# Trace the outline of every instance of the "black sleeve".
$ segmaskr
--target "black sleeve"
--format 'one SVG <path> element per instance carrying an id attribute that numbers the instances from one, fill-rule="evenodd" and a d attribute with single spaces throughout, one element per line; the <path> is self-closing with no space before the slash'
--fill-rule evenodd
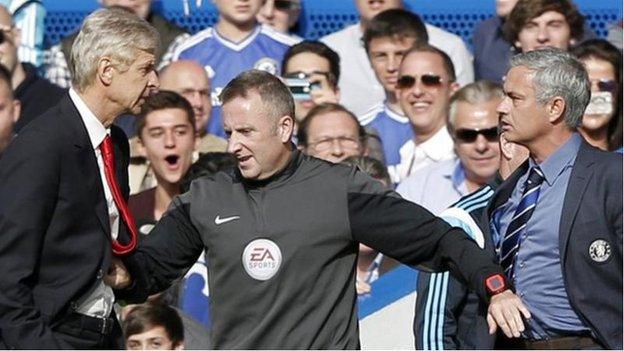
<path id="1" fill-rule="evenodd" d="M 492 256 L 481 250 L 460 228 L 454 228 L 422 207 L 403 199 L 395 191 L 383 189 L 382 185 L 354 168 L 348 179 L 348 209 L 352 236 L 355 240 L 373 248 L 403 263 L 425 271 L 438 272 L 449 270 L 461 280 L 468 282 L 470 287 L 486 300 L 488 296 L 485 287 L 485 279 L 494 274 L 502 273 L 501 268 L 493 261 Z"/>
<path id="2" fill-rule="evenodd" d="M 200 235 L 190 220 L 190 212 L 189 193 L 175 198 L 167 211 L 154 228 L 149 235 L 142 237 L 136 251 L 129 257 L 129 261 L 139 266 L 131 270 L 141 272 L 139 276 L 135 276 L 134 283 L 131 289 L 122 295 L 132 295 L 133 299 L 138 301 L 143 300 L 148 296 L 168 289 L 175 280 L 182 277 L 196 261 L 204 248 L 203 242 Z"/>
<path id="3" fill-rule="evenodd" d="M 53 349 L 70 347 L 55 338 L 49 326 L 42 316 L 40 309 L 34 303 L 33 290 L 46 232 L 53 214 L 57 199 L 60 173 L 60 153 L 57 148 L 43 132 L 38 133 L 31 129 L 17 137 L 5 152 L 0 163 L 0 232 L 2 236 L 0 243 L 0 317 L 1 337 L 8 348 L 33 349 Z"/>

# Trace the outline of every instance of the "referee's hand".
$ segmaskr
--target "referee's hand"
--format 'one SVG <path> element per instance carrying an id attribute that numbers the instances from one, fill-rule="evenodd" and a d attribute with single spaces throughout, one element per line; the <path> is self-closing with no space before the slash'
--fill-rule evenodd
<path id="1" fill-rule="evenodd" d="M 487 319 L 490 334 L 494 334 L 499 326 L 506 336 L 510 338 L 515 337 L 520 337 L 522 332 L 525 330 L 522 316 L 527 319 L 531 318 L 531 314 L 519 297 L 510 290 L 507 290 L 492 297 L 489 305 Z"/>

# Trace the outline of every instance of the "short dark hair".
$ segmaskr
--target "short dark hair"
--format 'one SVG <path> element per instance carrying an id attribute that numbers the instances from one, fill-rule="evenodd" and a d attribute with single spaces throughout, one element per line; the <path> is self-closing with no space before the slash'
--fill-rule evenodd
<path id="1" fill-rule="evenodd" d="M 10 93 L 11 98 L 14 98 L 14 92 L 12 86 L 11 77 L 11 73 L 4 65 L 0 64 L 0 82 L 4 82 L 8 88 Z"/>
<path id="2" fill-rule="evenodd" d="M 141 133 L 145 126 L 147 117 L 151 112 L 166 109 L 179 109 L 185 112 L 188 121 L 191 125 L 194 133 L 196 132 L 195 119 L 193 108 L 185 98 L 173 91 L 161 90 L 159 92 L 148 97 L 141 107 L 141 111 L 137 117 L 136 127 L 138 137 L 141 138 Z"/>
<path id="3" fill-rule="evenodd" d="M 562 14 L 565 18 L 570 28 L 571 37 L 578 40 L 582 37 L 584 28 L 584 18 L 578 10 L 574 3 L 568 0 L 519 0 L 516 4 L 506 20 L 503 28 L 505 36 L 509 42 L 513 44 L 518 40 L 518 36 L 524 26 L 532 19 L 540 16 L 544 13 L 550 11 L 554 11 Z"/>
<path id="4" fill-rule="evenodd" d="M 143 333 L 153 328 L 160 326 L 164 328 L 173 344 L 178 345 L 184 341 L 184 329 L 182 321 L 176 310 L 166 304 L 157 302 L 152 304 L 148 302 L 132 308 L 126 317 L 123 323 L 123 334 L 126 341 L 130 336 Z"/>
<path id="5" fill-rule="evenodd" d="M 203 176 L 209 175 L 213 175 L 221 171 L 227 172 L 236 168 L 237 162 L 236 158 L 231 153 L 223 152 L 210 152 L 200 155 L 199 159 L 192 164 L 183 178 L 180 183 L 181 192 L 187 192 L 190 188 L 192 181 Z"/>
<path id="6" fill-rule="evenodd" d="M 282 62 L 282 76 L 287 75 L 286 68 L 291 58 L 302 53 L 312 53 L 324 58 L 329 62 L 330 70 L 330 75 L 328 78 L 329 83 L 336 88 L 340 75 L 340 56 L 332 49 L 320 41 L 315 41 L 305 40 L 289 48 L 284 55 Z"/>
<path id="7" fill-rule="evenodd" d="M 607 41 L 602 39 L 592 39 L 583 42 L 571 50 L 571 53 L 577 57 L 581 61 L 592 58 L 602 60 L 611 64 L 615 73 L 615 78 L 618 84 L 617 90 L 614 95 L 616 100 L 616 109 L 608 125 L 609 145 L 609 150 L 616 150 L 622 146 L 622 109 L 623 104 L 622 100 L 623 82 L 622 72 L 623 58 L 622 53 L 613 45 Z"/>
<path id="8" fill-rule="evenodd" d="M 443 68 L 446 72 L 449 77 L 449 80 L 452 82 L 456 81 L 456 75 L 454 65 L 449 55 L 440 49 L 428 43 L 424 42 L 416 42 L 405 54 L 403 57 L 404 61 L 411 53 L 427 52 L 439 55 L 442 59 L 443 63 Z"/>
<path id="9" fill-rule="evenodd" d="M 310 125 L 313 119 L 317 116 L 329 113 L 342 112 L 347 114 L 357 126 L 359 137 L 361 142 L 364 142 L 366 134 L 364 127 L 360 124 L 356 116 L 350 111 L 341 105 L 334 103 L 324 103 L 316 106 L 311 109 L 299 125 L 297 137 L 299 146 L 308 147 L 308 140 L 309 136 L 308 131 Z"/>
<path id="10" fill-rule="evenodd" d="M 368 53 L 370 43 L 373 39 L 390 37 L 402 40 L 405 38 L 412 38 L 417 42 L 428 42 L 428 34 L 425 25 L 419 16 L 412 12 L 402 9 L 390 9 L 380 13 L 373 17 L 367 25 L 362 38 L 366 50 Z"/>
<path id="11" fill-rule="evenodd" d="M 287 115 L 294 118 L 295 104 L 291 92 L 281 80 L 268 72 L 253 69 L 243 72 L 236 77 L 227 84 L 219 96 L 223 105 L 236 98 L 240 97 L 247 98 L 250 92 L 255 92 L 259 95 L 267 110 L 274 115 L 269 117 L 277 118 Z"/>

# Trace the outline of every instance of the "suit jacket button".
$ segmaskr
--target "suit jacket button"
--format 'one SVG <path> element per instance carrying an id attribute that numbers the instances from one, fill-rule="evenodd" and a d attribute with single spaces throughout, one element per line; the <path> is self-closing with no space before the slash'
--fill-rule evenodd
<path id="1" fill-rule="evenodd" d="M 98 276 L 96 276 L 98 280 L 103 278 L 104 274 L 103 275 L 103 271 L 101 268 L 99 271 L 98 269 L 97 275 Z"/>
<path id="2" fill-rule="evenodd" d="M 73 310 L 77 310 L 78 306 L 76 302 L 75 301 L 71 301 L 70 304 L 70 308 Z"/>

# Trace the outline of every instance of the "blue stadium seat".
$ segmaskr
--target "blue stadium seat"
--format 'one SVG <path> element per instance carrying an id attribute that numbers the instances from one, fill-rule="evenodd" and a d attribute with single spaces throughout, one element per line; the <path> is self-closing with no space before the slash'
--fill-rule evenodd
<path id="1" fill-rule="evenodd" d="M 440 0 L 436 1 L 420 0 L 405 0 L 407 7 L 420 14 L 425 21 L 457 34 L 470 44 L 473 30 L 476 23 L 491 16 L 494 12 L 494 0 Z M 353 0 L 302 0 L 304 8 L 298 27 L 298 34 L 304 38 L 315 39 L 340 29 L 347 25 L 357 21 L 357 15 Z M 89 12 L 98 7 L 97 0 L 83 0 L 79 2 L 71 0 L 49 0 L 44 3 L 49 12 L 46 21 L 46 33 L 45 42 L 48 46 L 59 42 L 61 38 L 76 30 L 82 20 Z M 191 7 L 190 15 L 186 16 L 182 9 L 182 0 L 156 0 L 154 5 L 156 11 L 193 33 L 213 24 L 217 19 L 216 9 L 210 0 L 203 0 L 201 8 L 195 8 L 195 0 L 188 0 Z M 622 19 L 622 2 L 618 0 L 579 0 L 575 1 L 591 26 L 601 38 L 606 36 L 609 26 Z"/>

